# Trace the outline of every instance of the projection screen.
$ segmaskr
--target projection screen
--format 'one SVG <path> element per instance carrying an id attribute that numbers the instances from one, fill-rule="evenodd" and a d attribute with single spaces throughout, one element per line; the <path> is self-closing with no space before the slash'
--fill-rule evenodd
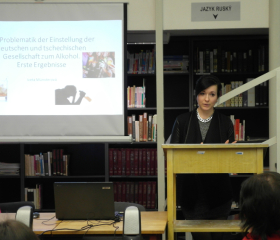
<path id="1" fill-rule="evenodd" d="M 124 136 L 124 46 L 124 37 L 126 33 L 126 26 L 125 5 L 116 3 L 0 3 L 0 120 L 1 124 L 0 136 Z"/>

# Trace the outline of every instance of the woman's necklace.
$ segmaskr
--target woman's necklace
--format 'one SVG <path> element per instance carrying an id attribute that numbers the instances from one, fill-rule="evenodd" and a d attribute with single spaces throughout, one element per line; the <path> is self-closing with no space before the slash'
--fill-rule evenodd
<path id="1" fill-rule="evenodd" d="M 197 112 L 197 117 L 199 121 L 206 123 L 210 121 L 212 119 L 213 115 L 213 113 L 209 118 L 205 119 L 202 119 L 199 114 L 198 109 Z"/>

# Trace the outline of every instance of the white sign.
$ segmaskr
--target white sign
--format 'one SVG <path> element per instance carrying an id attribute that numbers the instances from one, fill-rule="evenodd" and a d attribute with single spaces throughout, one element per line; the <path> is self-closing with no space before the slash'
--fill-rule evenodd
<path id="1" fill-rule="evenodd" d="M 198 3 L 192 3 L 191 8 L 191 20 L 192 22 L 201 21 L 240 21 L 240 2 L 202 2 Z"/>

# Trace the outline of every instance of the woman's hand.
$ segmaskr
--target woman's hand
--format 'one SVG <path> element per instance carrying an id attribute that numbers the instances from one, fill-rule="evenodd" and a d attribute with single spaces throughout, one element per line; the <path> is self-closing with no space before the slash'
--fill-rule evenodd
<path id="1" fill-rule="evenodd" d="M 227 144 L 229 143 L 229 140 L 228 140 L 224 143 Z M 234 142 L 231 143 L 234 144 L 238 141 L 234 141 Z"/>

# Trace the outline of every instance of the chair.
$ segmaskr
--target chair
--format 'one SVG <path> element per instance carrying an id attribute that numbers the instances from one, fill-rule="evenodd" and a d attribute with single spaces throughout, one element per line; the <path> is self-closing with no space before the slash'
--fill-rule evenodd
<path id="1" fill-rule="evenodd" d="M 120 212 L 124 212 L 126 208 L 130 206 L 134 206 L 138 207 L 138 208 L 140 212 L 142 211 L 146 211 L 145 207 L 142 205 L 134 203 L 126 202 L 114 202 L 115 210 L 115 211 Z"/>
<path id="2" fill-rule="evenodd" d="M 22 202 L 12 202 L 4 203 L 0 203 L 0 207 L 1 213 L 16 213 L 19 208 L 25 206 L 29 206 L 33 208 L 34 211 L 35 209 L 34 203 L 25 201 L 20 201 Z"/>

